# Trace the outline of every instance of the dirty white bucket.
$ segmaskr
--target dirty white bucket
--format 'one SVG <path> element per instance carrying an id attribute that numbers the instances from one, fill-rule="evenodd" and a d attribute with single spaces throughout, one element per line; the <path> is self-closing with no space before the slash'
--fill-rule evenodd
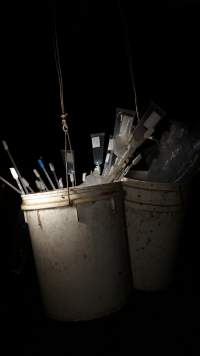
<path id="1" fill-rule="evenodd" d="M 125 192 L 125 209 L 127 228 L 129 247 L 134 288 L 141 290 L 160 290 L 169 286 L 173 279 L 178 247 L 182 232 L 185 213 L 184 202 L 186 200 L 187 194 L 181 185 L 164 183 L 156 183 L 129 179 L 123 182 L 123 188 Z"/>
<path id="2" fill-rule="evenodd" d="M 80 188 L 70 188 L 70 195 L 66 189 L 26 195 L 22 196 L 22 205 L 29 228 L 39 281 L 44 304 L 46 311 L 49 316 L 58 320 L 87 320 L 106 315 L 120 308 L 126 303 L 132 287 L 131 274 L 129 267 L 127 242 L 123 214 L 123 207 L 122 192 L 120 184 L 103 184 L 105 185 Z"/>

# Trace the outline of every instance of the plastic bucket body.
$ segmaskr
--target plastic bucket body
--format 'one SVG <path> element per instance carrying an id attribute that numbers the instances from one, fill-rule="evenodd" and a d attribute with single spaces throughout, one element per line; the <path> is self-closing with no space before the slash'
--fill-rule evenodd
<path id="1" fill-rule="evenodd" d="M 184 202 L 187 197 L 186 191 L 183 190 L 181 186 L 177 184 L 159 183 L 153 183 L 131 179 L 123 182 L 123 188 L 125 192 L 125 209 L 128 239 L 134 288 L 141 290 L 159 290 L 167 288 L 173 280 L 175 266 L 179 243 L 182 233 L 185 214 Z"/>
<path id="2" fill-rule="evenodd" d="M 105 184 L 105 185 L 82 188 L 70 188 L 70 193 L 65 189 L 42 193 L 24 195 L 22 205 L 29 228 L 32 245 L 43 301 L 46 311 L 49 316 L 58 320 L 88 320 L 106 315 L 120 308 L 126 303 L 131 291 L 132 284 L 128 258 L 128 251 L 124 218 L 122 192 L 120 184 Z"/>

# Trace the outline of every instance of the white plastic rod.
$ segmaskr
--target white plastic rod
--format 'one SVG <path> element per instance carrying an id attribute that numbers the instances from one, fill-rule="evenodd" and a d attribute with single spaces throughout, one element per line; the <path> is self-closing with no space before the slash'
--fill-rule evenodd
<path id="1" fill-rule="evenodd" d="M 142 156 L 143 155 L 139 154 L 132 160 L 132 163 L 128 166 L 127 166 L 122 175 L 123 178 L 129 171 L 132 167 L 133 166 L 140 162 L 141 158 L 142 160 Z"/>
<path id="2" fill-rule="evenodd" d="M 70 175 L 70 180 L 72 184 L 73 187 L 74 185 L 74 175 L 75 174 L 71 173 L 70 173 L 69 177 Z"/>
<path id="3" fill-rule="evenodd" d="M 39 191 L 42 191 L 42 189 L 40 180 L 35 180 L 35 184 Z"/>
<path id="4" fill-rule="evenodd" d="M 19 191 L 20 189 L 22 195 L 26 194 L 25 193 L 21 184 L 19 180 L 17 172 L 16 172 L 15 168 L 11 167 L 10 170 L 10 171 L 12 175 L 12 176 L 16 182 L 19 188 Z"/>
<path id="5" fill-rule="evenodd" d="M 45 191 L 48 191 L 48 189 L 41 177 L 39 173 L 36 169 L 33 169 L 33 171 L 35 175 L 39 180 L 42 186 L 45 187 Z"/>
<path id="6" fill-rule="evenodd" d="M 59 188 L 63 189 L 63 187 L 64 187 L 62 178 L 60 178 L 59 181 Z"/>
<path id="7" fill-rule="evenodd" d="M 34 191 L 30 186 L 27 180 L 23 177 L 22 176 L 22 180 L 24 184 L 31 193 L 34 193 Z"/>
<path id="8" fill-rule="evenodd" d="M 52 172 L 55 180 L 58 187 L 59 189 L 59 183 L 56 173 L 55 168 L 52 162 L 50 162 L 49 165 L 50 169 Z"/>
<path id="9" fill-rule="evenodd" d="M 82 172 L 82 182 L 85 182 L 87 174 L 85 171 L 83 174 Z"/>

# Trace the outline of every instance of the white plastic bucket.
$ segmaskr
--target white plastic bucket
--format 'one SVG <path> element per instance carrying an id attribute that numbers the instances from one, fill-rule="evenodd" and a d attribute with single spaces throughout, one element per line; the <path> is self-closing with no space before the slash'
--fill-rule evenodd
<path id="1" fill-rule="evenodd" d="M 128 250 L 123 212 L 123 205 L 122 192 L 120 184 L 105 184 L 105 185 L 70 189 L 69 197 L 67 189 L 57 190 L 49 192 L 24 195 L 22 199 L 22 207 L 29 227 L 33 250 L 41 291 L 46 312 L 49 316 L 58 320 L 88 320 L 106 315 L 120 308 L 127 302 L 132 286 L 131 273 L 129 267 Z"/>
<path id="2" fill-rule="evenodd" d="M 179 242 L 182 234 L 185 211 L 184 202 L 187 196 L 187 190 L 178 184 L 155 183 L 130 179 L 123 182 L 123 188 L 125 192 L 125 209 L 128 239 L 133 281 L 134 288 L 141 290 L 159 290 L 167 288 L 173 280 L 174 272 L 178 250 Z"/>

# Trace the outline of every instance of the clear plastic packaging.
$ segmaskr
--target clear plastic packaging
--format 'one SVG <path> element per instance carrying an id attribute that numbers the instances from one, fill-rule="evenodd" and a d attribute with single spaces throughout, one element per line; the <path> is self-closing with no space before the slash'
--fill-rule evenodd
<path id="1" fill-rule="evenodd" d="M 67 171 L 68 175 L 73 174 L 75 174 L 75 170 L 74 157 L 74 151 L 68 150 L 67 151 Z M 61 153 L 64 165 L 65 165 L 65 150 L 61 150 Z"/>
<path id="2" fill-rule="evenodd" d="M 68 150 L 67 151 L 67 173 L 69 177 L 72 184 L 72 185 L 76 185 L 75 168 L 74 151 Z M 61 153 L 64 165 L 65 167 L 65 150 L 63 149 L 62 148 Z"/>
<path id="3" fill-rule="evenodd" d="M 148 109 L 143 116 L 142 120 L 143 122 L 143 126 L 147 129 L 154 129 L 155 127 L 158 123 L 165 115 L 165 111 L 159 107 L 159 106 L 152 102 L 151 102 Z"/>
<path id="4" fill-rule="evenodd" d="M 103 184 L 107 183 L 106 178 L 101 175 L 94 175 L 93 173 L 91 174 L 86 176 L 84 182 L 79 185 L 82 186 L 87 186 Z"/>
<path id="5" fill-rule="evenodd" d="M 168 132 L 164 132 L 161 138 L 159 148 L 159 152 L 158 156 L 153 160 L 148 172 L 148 176 L 147 179 L 152 181 L 167 182 L 181 181 L 182 178 L 186 172 L 185 168 L 192 169 L 190 167 L 190 163 L 193 164 L 194 152 L 190 134 L 187 127 L 179 122 L 174 121 L 171 125 Z"/>
<path id="6" fill-rule="evenodd" d="M 94 134 L 90 134 L 91 138 L 93 153 L 93 157 L 95 166 L 100 168 L 101 164 L 103 163 L 104 149 L 104 145 L 105 133 L 98 133 Z"/>
<path id="7" fill-rule="evenodd" d="M 104 176 L 108 175 L 109 172 L 111 167 L 115 161 L 116 157 L 114 154 L 113 149 L 113 136 L 110 136 L 108 146 L 106 155 L 104 163 L 104 166 L 102 174 Z"/>
<path id="8" fill-rule="evenodd" d="M 129 140 L 132 133 L 134 120 L 135 116 L 135 112 L 122 109 L 117 109 L 116 113 L 116 117 L 114 130 L 113 145 L 113 152 L 114 152 L 116 156 L 122 156 L 125 151 L 128 145 Z"/>

